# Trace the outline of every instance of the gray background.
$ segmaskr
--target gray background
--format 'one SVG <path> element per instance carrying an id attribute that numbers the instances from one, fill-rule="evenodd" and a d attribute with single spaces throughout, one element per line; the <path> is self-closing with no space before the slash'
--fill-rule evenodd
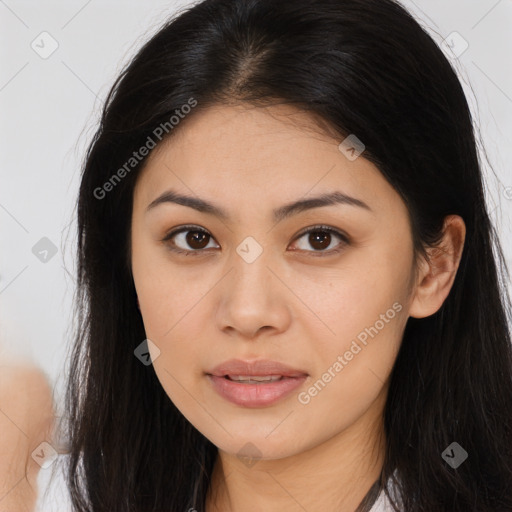
<path id="1" fill-rule="evenodd" d="M 0 354 L 13 353 L 29 358 L 49 376 L 58 402 L 62 396 L 66 357 L 71 341 L 75 232 L 74 212 L 84 151 L 93 133 L 104 97 L 122 67 L 146 39 L 156 31 L 163 20 L 180 6 L 191 2 L 76 0 L 61 2 L 0 0 L 0 174 Z M 507 260 L 511 260 L 512 250 L 510 222 L 512 206 L 512 75 L 509 62 L 512 48 L 512 0 L 409 0 L 403 2 L 440 45 L 447 36 L 457 52 L 467 40 L 468 48 L 454 61 L 470 104 L 496 177 L 485 163 L 488 197 L 492 217 L 502 238 Z M 45 236 L 55 246 L 56 254 L 44 263 L 31 251 Z M 36 46 L 40 52 L 51 48 L 49 36 L 39 36 L 47 31 L 58 44 L 57 50 L 44 60 L 30 45 Z M 457 32 L 463 39 L 455 40 L 452 32 Z"/>

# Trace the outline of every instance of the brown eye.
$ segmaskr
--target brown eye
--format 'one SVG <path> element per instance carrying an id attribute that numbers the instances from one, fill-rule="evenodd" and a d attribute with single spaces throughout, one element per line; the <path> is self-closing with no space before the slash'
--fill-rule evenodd
<path id="1" fill-rule="evenodd" d="M 331 239 L 331 234 L 324 231 L 315 231 L 309 233 L 309 237 L 308 241 L 315 250 L 321 250 L 325 249 L 330 245 Z"/>
<path id="2" fill-rule="evenodd" d="M 212 236 L 205 230 L 192 226 L 184 226 L 177 230 L 171 232 L 161 241 L 165 242 L 169 242 L 170 248 L 172 250 L 179 253 L 189 254 L 200 253 L 203 249 L 208 248 L 208 244 L 212 240 Z"/>
<path id="3" fill-rule="evenodd" d="M 188 231 L 185 237 L 186 242 L 194 249 L 203 249 L 207 244 L 209 237 L 209 235 L 201 231 Z"/>
<path id="4" fill-rule="evenodd" d="M 306 244 L 313 248 L 311 250 L 307 247 L 299 247 L 300 251 L 309 253 L 313 256 L 329 256 L 340 252 L 345 246 L 349 244 L 349 238 L 345 235 L 337 230 L 326 226 L 314 226 L 304 231 L 296 237 L 296 240 L 306 239 Z M 161 241 L 166 243 L 172 251 L 186 256 L 191 255 L 200 255 L 208 252 L 203 249 L 216 248 L 208 245 L 214 240 L 210 233 L 203 229 L 196 226 L 183 226 L 166 235 L 166 237 Z M 336 238 L 341 242 L 331 247 Z"/>
<path id="5" fill-rule="evenodd" d="M 347 236 L 336 230 L 327 226 L 313 226 L 315 227 L 309 228 L 298 235 L 297 240 L 304 239 L 307 241 L 298 249 L 312 253 L 313 256 L 327 256 L 341 251 L 345 245 L 348 245 L 349 241 Z M 336 238 L 342 241 L 327 251 Z M 313 248 L 313 250 L 308 249 L 307 245 Z"/>

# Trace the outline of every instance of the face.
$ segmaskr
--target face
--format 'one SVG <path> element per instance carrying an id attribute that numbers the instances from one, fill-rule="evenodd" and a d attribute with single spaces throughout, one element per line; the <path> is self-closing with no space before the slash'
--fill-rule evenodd
<path id="1" fill-rule="evenodd" d="M 156 374 L 172 402 L 197 429 L 224 452 L 273 459 L 299 454 L 347 431 L 381 400 L 401 341 L 411 301 L 411 281 L 413 274 L 413 247 L 407 210 L 402 200 L 372 163 L 338 147 L 342 141 L 322 134 L 310 116 L 285 106 L 262 108 L 218 105 L 190 116 L 165 144 L 152 151 L 135 187 L 131 233 L 133 277 Z M 218 377 L 211 377 L 219 365 L 234 358 L 248 363 L 269 360 L 286 366 L 290 375 L 281 367 L 220 368 Z M 196 207 L 170 200 L 154 201 L 169 191 L 209 203 L 215 208 Z M 277 375 L 279 380 L 272 383 L 235 382 L 236 375 L 254 376 Z M 337 193 L 338 200 L 323 205 L 310 199 Z M 282 208 L 298 201 L 310 201 L 294 208 Z"/>

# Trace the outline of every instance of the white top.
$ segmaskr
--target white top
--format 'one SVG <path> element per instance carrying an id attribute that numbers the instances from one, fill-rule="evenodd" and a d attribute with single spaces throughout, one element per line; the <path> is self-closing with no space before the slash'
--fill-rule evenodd
<path id="1" fill-rule="evenodd" d="M 64 474 L 64 466 L 67 461 L 67 455 L 59 455 L 50 467 L 46 468 L 41 468 L 38 475 L 38 497 L 35 508 L 35 512 L 72 512 L 71 501 Z"/>
<path id="2" fill-rule="evenodd" d="M 394 512 L 394 509 L 384 491 L 381 491 L 378 498 L 371 509 L 370 512 Z"/>
<path id="3" fill-rule="evenodd" d="M 64 476 L 64 466 L 67 461 L 66 455 L 59 455 L 57 459 L 50 467 L 45 469 L 41 468 L 38 477 L 38 499 L 36 505 L 35 512 L 72 512 L 71 502 Z M 393 512 L 393 508 L 383 490 L 369 512 Z"/>

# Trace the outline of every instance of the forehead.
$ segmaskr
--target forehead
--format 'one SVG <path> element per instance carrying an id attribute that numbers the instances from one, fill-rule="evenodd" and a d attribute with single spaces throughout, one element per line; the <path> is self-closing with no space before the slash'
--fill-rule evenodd
<path id="1" fill-rule="evenodd" d="M 217 203 L 232 205 L 248 202 L 257 206 L 267 198 L 277 205 L 299 198 L 336 190 L 374 204 L 376 208 L 388 205 L 397 195 L 375 166 L 362 156 L 352 162 L 338 147 L 343 138 L 337 137 L 332 129 L 328 133 L 320 126 L 321 120 L 288 105 L 281 105 L 261 108 L 243 105 L 216 105 L 195 112 L 166 140 L 152 151 L 138 180 L 135 193 L 136 200 L 147 205 L 168 188 L 177 189 L 191 195 L 215 199 Z"/>
<path id="2" fill-rule="evenodd" d="M 297 160 L 306 158 L 308 162 L 337 144 L 338 136 L 327 134 L 318 124 L 321 120 L 294 107 L 285 105 L 278 105 L 267 107 L 256 107 L 245 104 L 226 105 L 218 104 L 203 110 L 196 110 L 177 127 L 170 137 L 158 146 L 149 156 L 148 167 L 157 162 L 160 163 L 172 153 L 174 161 L 179 160 L 180 165 L 190 167 L 190 171 L 194 171 L 198 162 L 204 170 L 214 166 L 216 171 L 230 170 L 241 176 L 248 175 L 264 176 L 265 170 L 270 170 L 279 165 L 285 172 L 291 165 L 282 165 L 287 162 L 297 165 Z M 299 172 L 305 166 L 300 166 L 295 173 Z"/>

